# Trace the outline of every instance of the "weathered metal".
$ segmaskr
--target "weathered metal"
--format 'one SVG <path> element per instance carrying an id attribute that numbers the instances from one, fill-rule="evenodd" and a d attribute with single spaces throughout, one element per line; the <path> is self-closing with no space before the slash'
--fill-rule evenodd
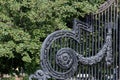
<path id="1" fill-rule="evenodd" d="M 118 9 L 118 1 L 116 0 L 109 0 L 104 3 L 104 4 L 100 6 L 99 10 L 95 13 L 91 14 L 87 17 L 85 22 L 82 22 L 76 19 L 74 20 L 73 29 L 72 31 L 64 30 L 55 31 L 49 35 L 48 36 L 43 43 L 41 50 L 40 59 L 42 70 L 38 70 L 36 73 L 31 75 L 29 79 L 30 80 L 33 78 L 40 80 L 46 80 L 50 78 L 62 80 L 72 79 L 73 80 L 100 80 L 119 80 L 120 78 L 120 28 L 118 20 L 120 20 L 118 16 L 119 15 L 120 16 Z"/>

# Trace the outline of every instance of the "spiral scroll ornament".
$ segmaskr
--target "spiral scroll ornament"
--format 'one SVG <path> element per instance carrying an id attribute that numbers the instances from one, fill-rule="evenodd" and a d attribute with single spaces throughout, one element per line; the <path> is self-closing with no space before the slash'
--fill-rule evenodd
<path id="1" fill-rule="evenodd" d="M 48 58 L 50 53 L 49 54 L 50 47 L 54 41 L 60 38 L 64 37 L 68 37 L 68 36 L 78 42 L 76 39 L 76 35 L 75 33 L 71 31 L 67 31 L 61 30 L 62 31 L 57 31 L 48 36 L 44 42 L 41 50 L 41 66 L 43 69 L 45 71 L 49 73 L 49 75 L 57 79 L 66 79 L 72 76 L 73 76 L 77 69 L 78 62 L 76 54 L 73 53 L 77 53 L 73 50 L 68 48 L 62 48 L 56 52 L 55 59 L 55 64 L 56 64 L 62 69 L 66 71 L 61 72 L 54 70 L 56 69 L 52 67 L 50 62 Z"/>
<path id="2" fill-rule="evenodd" d="M 77 68 L 78 63 L 77 62 L 77 58 L 74 50 L 67 48 L 63 48 L 61 49 L 57 52 L 56 59 L 56 63 L 62 68 L 64 69 L 75 68 L 73 69 Z"/>
<path id="3" fill-rule="evenodd" d="M 108 28 L 108 31 L 105 42 L 103 46 L 99 52 L 94 54 L 96 54 L 96 55 L 89 57 L 85 57 L 77 52 L 73 49 L 68 47 L 63 47 L 60 49 L 56 51 L 54 59 L 55 62 L 51 62 L 50 64 L 50 60 L 48 58 L 51 53 L 49 53 L 50 49 L 50 46 L 51 48 L 53 42 L 58 39 L 60 39 L 64 37 L 65 37 L 69 38 L 68 37 L 72 39 L 78 43 L 79 45 L 79 36 L 77 36 L 81 34 L 76 34 L 76 32 L 74 31 L 65 31 L 63 30 L 57 31 L 49 35 L 44 42 L 41 50 L 41 65 L 44 71 L 46 71 L 51 76 L 55 78 L 56 79 L 66 79 L 73 76 L 77 69 L 78 63 L 78 62 L 84 65 L 90 65 L 90 66 L 94 64 L 96 64 L 100 62 L 101 62 L 101 60 L 105 57 L 106 62 L 108 66 L 110 66 L 112 62 L 112 36 L 111 38 L 112 34 L 112 28 Z M 55 63 L 57 65 L 63 70 L 66 70 L 62 72 L 58 71 L 53 67 L 52 67 L 51 63 Z"/>

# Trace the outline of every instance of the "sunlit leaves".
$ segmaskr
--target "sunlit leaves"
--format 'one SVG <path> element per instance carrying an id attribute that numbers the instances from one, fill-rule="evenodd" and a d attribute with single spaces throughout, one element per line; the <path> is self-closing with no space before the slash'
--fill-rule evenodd
<path id="1" fill-rule="evenodd" d="M 24 54 L 27 54 L 23 56 L 22 59 L 24 62 L 29 62 L 30 63 L 32 59 L 30 57 L 27 53 Z"/>

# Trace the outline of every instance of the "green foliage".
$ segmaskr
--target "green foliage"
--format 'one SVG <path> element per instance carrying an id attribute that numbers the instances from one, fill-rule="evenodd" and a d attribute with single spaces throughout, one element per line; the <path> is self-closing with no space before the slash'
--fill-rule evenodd
<path id="1" fill-rule="evenodd" d="M 68 29 L 72 26 L 71 23 L 73 19 L 74 18 L 78 18 L 83 17 L 87 14 L 91 12 L 95 12 L 97 10 L 97 6 L 105 0 L 90 0 L 92 1 L 84 0 L 39 0 L 0 0 L 0 45 L 0 71 L 3 72 L 9 72 L 13 69 L 12 68 L 22 67 L 26 70 L 25 71 L 30 73 L 34 71 L 35 71 L 36 67 L 39 67 L 39 50 L 43 41 L 47 35 L 56 30 L 63 29 Z"/>
<path id="2" fill-rule="evenodd" d="M 25 76 L 24 78 L 23 76 L 23 80 L 28 80 L 29 78 L 29 76 Z"/>
<path id="3" fill-rule="evenodd" d="M 11 78 L 3 78 L 0 80 L 15 80 L 15 78 L 13 77 L 9 77 Z"/>

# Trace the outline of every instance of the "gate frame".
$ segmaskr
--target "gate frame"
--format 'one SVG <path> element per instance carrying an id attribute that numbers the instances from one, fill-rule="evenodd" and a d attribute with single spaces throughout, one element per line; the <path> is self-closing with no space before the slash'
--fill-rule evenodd
<path id="1" fill-rule="evenodd" d="M 79 44 L 79 38 L 80 40 L 79 33 L 79 27 L 89 32 L 92 32 L 92 26 L 88 24 L 83 22 L 76 19 L 74 21 L 73 30 L 71 31 L 64 30 L 56 31 L 49 35 L 48 36 L 45 40 L 42 45 L 40 58 L 42 70 L 37 70 L 34 74 L 30 75 L 29 80 L 33 80 L 31 79 L 34 78 L 40 80 L 46 80 L 52 77 L 56 79 L 64 80 L 68 78 L 73 76 L 77 69 L 78 63 L 79 62 L 85 65 L 91 65 L 95 64 L 99 62 L 105 57 L 105 59 L 108 67 L 109 66 L 111 65 L 113 61 L 112 56 L 112 23 L 108 23 L 107 26 L 108 30 L 104 45 L 103 46 L 99 52 L 94 56 L 88 57 L 84 57 L 84 56 L 79 54 L 72 49 L 68 48 L 63 48 L 58 51 L 56 57 L 56 62 L 61 68 L 66 69 L 70 68 L 67 73 L 62 73 L 56 72 L 51 70 L 51 66 L 47 63 L 49 63 L 47 60 L 47 49 L 49 49 L 49 45 L 56 39 L 60 37 L 70 37 L 77 41 Z M 117 7 L 119 7 L 120 7 L 120 6 L 118 6 L 118 0 L 109 0 L 107 1 L 99 7 L 98 11 L 94 14 L 94 15 L 102 12 L 106 10 L 107 8 L 111 6 L 113 2 L 115 2 L 117 3 Z M 65 62 L 66 61 L 62 60 L 65 55 L 67 55 L 67 57 L 71 57 L 72 58 L 68 61 L 74 61 L 72 62 L 66 62 L 69 63 L 69 64 L 64 65 Z M 118 40 L 119 44 L 119 65 L 120 67 L 120 26 L 119 29 L 119 36 L 118 34 L 119 42 Z M 120 24 L 120 18 L 118 24 L 119 26 Z M 119 13 L 119 19 L 120 17 L 120 11 Z M 119 67 L 119 74 L 120 73 L 120 68 Z M 69 54 L 64 54 L 64 53 L 68 53 Z M 119 75 L 119 79 L 120 78 L 120 74 Z M 106 57 L 104 56 L 107 55 Z"/>

